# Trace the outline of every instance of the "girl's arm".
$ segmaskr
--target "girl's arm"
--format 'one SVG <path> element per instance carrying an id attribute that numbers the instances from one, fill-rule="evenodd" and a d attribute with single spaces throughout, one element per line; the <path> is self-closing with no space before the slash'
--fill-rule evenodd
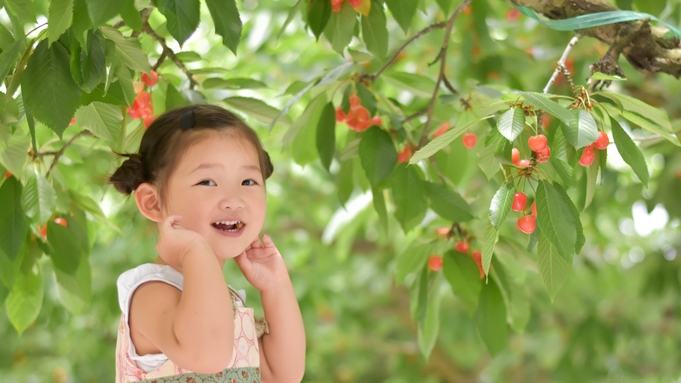
<path id="1" fill-rule="evenodd" d="M 304 328 L 301 313 L 290 279 L 260 292 L 266 320 L 269 324 L 270 333 L 262 336 L 260 348 L 261 368 L 262 383 L 297 383 L 302 380 L 305 368 L 306 341 Z"/>
<path id="2" fill-rule="evenodd" d="M 219 263 L 209 245 L 198 234 L 164 222 L 170 226 L 161 229 L 161 237 L 159 241 L 159 252 L 168 263 L 184 275 L 184 284 L 182 293 L 171 285 L 160 282 L 150 282 L 139 287 L 132 298 L 129 321 L 134 343 L 140 354 L 163 352 L 176 364 L 183 368 L 200 373 L 216 373 L 227 367 L 232 355 L 234 340 L 234 323 L 233 310 L 230 304 L 230 294 Z M 170 242 L 182 241 L 182 235 L 192 236 L 192 232 L 196 236 L 184 242 L 179 251 L 172 252 L 163 247 Z"/>

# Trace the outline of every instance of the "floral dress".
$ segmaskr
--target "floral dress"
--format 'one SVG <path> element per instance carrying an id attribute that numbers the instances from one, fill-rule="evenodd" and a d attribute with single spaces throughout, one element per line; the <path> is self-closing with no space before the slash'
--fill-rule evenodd
<path id="1" fill-rule="evenodd" d="M 129 326 L 127 321 L 130 299 L 136 288 L 149 281 L 165 281 L 181 290 L 183 279 L 180 273 L 166 265 L 145 264 L 121 274 L 118 281 L 119 301 L 122 312 L 118 330 L 116 354 L 116 383 L 142 382 L 151 383 L 260 383 L 259 336 L 268 331 L 266 322 L 254 319 L 253 308 L 243 307 L 243 297 L 230 287 L 235 314 L 234 343 L 231 361 L 223 371 L 215 374 L 203 374 L 195 373 L 178 366 L 163 354 L 138 355 L 131 340 Z"/>

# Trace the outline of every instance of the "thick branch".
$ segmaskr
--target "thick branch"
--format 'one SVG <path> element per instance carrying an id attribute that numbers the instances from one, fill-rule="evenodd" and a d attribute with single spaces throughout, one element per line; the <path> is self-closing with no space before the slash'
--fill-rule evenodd
<path id="1" fill-rule="evenodd" d="M 681 77 L 681 45 L 678 37 L 669 37 L 667 28 L 661 27 L 644 27 L 639 29 L 635 27 L 636 22 L 624 22 L 580 30 L 580 34 L 595 38 L 609 45 L 615 44 L 619 42 L 627 42 L 622 48 L 621 53 L 636 70 L 645 73 L 666 73 L 677 78 Z M 607 0 L 510 0 L 514 4 L 528 7 L 547 18 L 552 19 L 564 19 L 592 13 L 619 10 L 616 6 Z M 630 34 L 636 35 L 628 40 Z"/>
<path id="2" fill-rule="evenodd" d="M 180 70 L 186 75 L 190 82 L 190 88 L 195 88 L 198 84 L 195 80 L 193 75 L 189 69 L 182 62 L 176 55 L 173 50 L 168 47 L 166 43 L 164 38 L 158 35 L 148 23 L 148 19 L 150 14 L 150 10 L 145 10 L 141 12 L 143 24 L 143 31 L 148 34 L 152 37 L 159 42 L 163 50 L 162 57 L 158 60 L 162 62 L 163 56 L 164 55 L 171 59 Z"/>

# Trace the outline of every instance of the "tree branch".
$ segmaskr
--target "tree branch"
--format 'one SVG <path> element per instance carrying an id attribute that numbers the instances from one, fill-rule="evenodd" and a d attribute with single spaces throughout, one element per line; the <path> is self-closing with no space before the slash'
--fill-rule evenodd
<path id="1" fill-rule="evenodd" d="M 454 21 L 458 15 L 462 12 L 464 8 L 470 4 L 472 0 L 463 0 L 447 21 L 445 29 L 445 33 L 444 40 L 437 58 L 432 62 L 435 63 L 439 58 L 440 64 L 440 69 L 429 105 L 427 111 L 427 118 L 425 126 L 419 142 L 419 147 L 423 146 L 427 143 L 427 139 L 432 122 L 432 117 L 440 86 L 445 79 L 446 57 Z"/>
<path id="2" fill-rule="evenodd" d="M 568 57 L 569 53 L 576 44 L 582 36 L 578 32 L 570 41 L 566 47 L 562 55 L 557 63 L 558 65 L 554 71 L 549 81 L 543 90 L 543 93 L 546 94 L 548 93 L 550 88 L 553 84 L 557 78 L 559 74 L 566 70 L 566 61 Z"/>
<path id="3" fill-rule="evenodd" d="M 75 135 L 58 151 L 54 154 L 54 158 L 45 176 L 48 177 L 58 162 L 60 158 L 64 153 L 67 148 L 78 138 L 83 136 L 92 135 L 91 131 L 84 130 L 79 133 Z"/>
<path id="4" fill-rule="evenodd" d="M 407 46 L 418 38 L 426 34 L 435 29 L 440 29 L 446 26 L 446 22 L 440 22 L 428 26 L 420 31 L 410 38 L 396 50 L 394 54 L 376 73 L 372 74 L 365 74 L 360 77 L 361 80 L 368 80 L 375 81 L 378 76 L 391 65 L 395 62 L 399 55 Z"/>
<path id="5" fill-rule="evenodd" d="M 143 31 L 159 42 L 163 50 L 163 54 L 170 58 L 181 71 L 186 75 L 190 82 L 190 88 L 195 88 L 198 84 L 195 80 L 193 75 L 189 69 L 182 62 L 175 54 L 173 50 L 168 47 L 166 43 L 164 38 L 158 35 L 151 27 L 148 22 L 148 19 L 151 12 L 149 9 L 146 9 L 141 12 L 143 24 Z"/>
<path id="6" fill-rule="evenodd" d="M 681 78 L 681 40 L 676 36 L 670 37 L 668 29 L 663 27 L 651 27 L 638 31 L 632 27 L 633 22 L 624 22 L 579 30 L 580 34 L 595 38 L 611 46 L 619 41 L 626 41 L 621 50 L 622 54 L 635 70 L 645 73 L 666 73 L 677 78 Z M 616 6 L 607 0 L 510 0 L 514 5 L 525 6 L 550 19 L 563 19 L 570 18 L 585 14 L 619 10 Z M 631 34 L 635 34 L 628 42 L 625 38 Z"/>

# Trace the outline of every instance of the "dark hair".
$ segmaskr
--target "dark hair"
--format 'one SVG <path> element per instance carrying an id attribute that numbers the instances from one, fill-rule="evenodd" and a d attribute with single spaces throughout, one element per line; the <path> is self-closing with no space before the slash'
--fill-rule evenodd
<path id="1" fill-rule="evenodd" d="M 171 173 L 184 152 L 203 137 L 206 130 L 234 132 L 252 144 L 258 153 L 260 169 L 264 180 L 270 177 L 273 171 L 273 166 L 267 153 L 263 148 L 257 134 L 237 116 L 221 107 L 213 105 L 193 105 L 167 111 L 156 119 L 145 132 L 141 141 L 138 153 L 120 155 L 127 158 L 110 177 L 109 181 L 120 192 L 124 194 L 130 194 L 142 183 L 152 183 L 159 189 L 162 194 Z"/>

